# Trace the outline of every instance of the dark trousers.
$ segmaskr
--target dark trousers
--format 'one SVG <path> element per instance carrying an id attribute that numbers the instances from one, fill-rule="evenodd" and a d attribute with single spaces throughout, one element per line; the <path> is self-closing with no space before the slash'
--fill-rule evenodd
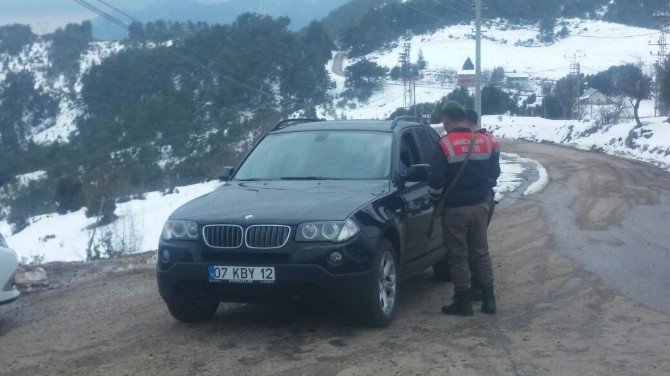
<path id="1" fill-rule="evenodd" d="M 448 250 L 451 263 L 451 275 L 456 292 L 466 292 L 470 285 L 470 269 L 472 269 L 473 277 L 482 287 L 493 287 L 493 274 L 488 247 L 487 231 L 490 207 L 489 202 L 476 205 L 453 208 L 445 208 L 442 217 L 442 223 L 445 246 Z"/>

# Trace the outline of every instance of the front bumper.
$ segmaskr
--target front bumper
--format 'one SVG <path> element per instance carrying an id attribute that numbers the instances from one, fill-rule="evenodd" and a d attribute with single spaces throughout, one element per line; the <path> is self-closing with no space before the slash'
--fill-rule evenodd
<path id="1" fill-rule="evenodd" d="M 0 305 L 6 304 L 10 303 L 19 298 L 20 293 L 16 287 L 13 282 L 13 277 L 3 285 L 5 286 L 0 288 Z"/>
<path id="2" fill-rule="evenodd" d="M 325 298 L 334 300 L 340 304 L 351 305 L 362 304 L 369 295 L 366 289 L 369 285 L 370 272 L 362 272 L 346 274 L 332 274 L 317 265 L 275 265 L 276 282 L 272 283 L 255 283 L 251 284 L 222 282 L 210 282 L 208 269 L 211 263 L 177 263 L 164 271 L 159 269 L 157 274 L 159 293 L 164 300 L 170 300 L 181 285 L 186 283 L 197 286 L 208 294 L 217 297 L 220 301 L 241 302 L 266 301 L 270 299 L 284 299 L 296 296 L 306 296 L 312 298 Z"/>
<path id="3" fill-rule="evenodd" d="M 194 284 L 208 294 L 219 297 L 220 301 L 263 301 L 269 298 L 285 298 L 289 296 L 303 295 L 331 299 L 343 304 L 358 304 L 364 302 L 368 295 L 369 282 L 372 258 L 376 247 L 376 237 L 359 236 L 343 244 L 321 243 L 302 243 L 290 241 L 286 246 L 275 250 L 258 250 L 242 248 L 232 250 L 212 249 L 200 242 L 178 241 L 160 242 L 157 270 L 158 285 L 160 294 L 165 300 L 170 300 L 184 284 Z M 273 284 L 243 284 L 224 282 L 210 282 L 208 269 L 210 265 L 233 266 L 269 266 L 275 268 L 276 280 Z M 342 256 L 342 261 L 336 264 L 329 260 L 332 252 L 339 252 Z M 170 251 L 170 261 L 165 263 L 160 254 L 165 250 Z"/>

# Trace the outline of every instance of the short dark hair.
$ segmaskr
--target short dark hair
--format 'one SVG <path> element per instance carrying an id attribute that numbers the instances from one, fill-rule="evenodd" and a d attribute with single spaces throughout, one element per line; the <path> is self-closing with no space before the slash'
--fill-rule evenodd
<path id="1" fill-rule="evenodd" d="M 465 120 L 466 115 L 465 110 L 462 105 L 456 102 L 447 102 L 444 106 L 441 112 L 441 117 L 446 118 L 452 121 L 459 122 Z"/>
<path id="2" fill-rule="evenodd" d="M 465 120 L 469 123 L 475 125 L 479 124 L 478 123 L 479 117 L 476 111 L 475 111 L 471 109 L 466 109 L 465 112 Z"/>

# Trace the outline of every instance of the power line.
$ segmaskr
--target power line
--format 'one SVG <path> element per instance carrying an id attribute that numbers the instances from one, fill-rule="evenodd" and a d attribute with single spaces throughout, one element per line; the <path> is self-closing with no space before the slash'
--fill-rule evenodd
<path id="1" fill-rule="evenodd" d="M 440 1 L 437 1 L 437 5 L 438 4 L 446 8 L 466 15 L 471 16 L 471 14 L 467 13 L 468 9 L 461 8 L 459 3 L 453 2 L 448 5 L 447 4 Z"/>
<path id="2" fill-rule="evenodd" d="M 124 29 L 128 30 L 128 26 L 124 22 L 100 9 L 84 0 L 72 0 L 104 18 L 116 25 Z"/>
<path id="3" fill-rule="evenodd" d="M 423 14 L 436 19 L 448 22 L 453 22 L 451 21 L 446 19 L 446 18 L 435 15 L 407 4 L 408 3 L 400 3 L 400 5 L 407 8 Z M 457 10 L 457 12 L 461 13 L 469 17 L 471 17 L 472 16 L 464 12 L 460 11 Z"/>
<path id="4" fill-rule="evenodd" d="M 103 0 L 96 0 L 111 9 L 135 22 L 140 22 L 140 21 L 131 15 L 116 7 Z"/>
<path id="5" fill-rule="evenodd" d="M 465 0 L 449 0 L 452 2 L 457 4 L 461 4 L 464 8 L 469 9 L 470 9 L 474 8 L 475 4 L 471 1 Z"/>

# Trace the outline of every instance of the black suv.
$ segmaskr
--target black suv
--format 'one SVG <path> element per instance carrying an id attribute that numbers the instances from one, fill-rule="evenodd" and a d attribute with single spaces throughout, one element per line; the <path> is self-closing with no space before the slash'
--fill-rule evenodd
<path id="1" fill-rule="evenodd" d="M 303 119 L 282 121 L 260 140 L 237 169 L 225 168 L 221 178 L 225 183 L 213 192 L 191 201 L 175 211 L 166 223 L 160 240 L 157 270 L 159 291 L 175 319 L 186 322 L 207 320 L 213 316 L 220 302 L 246 302 L 300 296 L 327 297 L 354 308 L 358 308 L 370 324 L 383 327 L 391 322 L 397 307 L 399 281 L 420 273 L 432 265 L 438 278 L 447 278 L 448 272 L 440 227 L 437 223 L 430 239 L 426 235 L 433 210 L 428 191 L 429 159 L 439 136 L 431 127 L 419 120 L 404 117 L 386 121 L 326 121 Z"/>

